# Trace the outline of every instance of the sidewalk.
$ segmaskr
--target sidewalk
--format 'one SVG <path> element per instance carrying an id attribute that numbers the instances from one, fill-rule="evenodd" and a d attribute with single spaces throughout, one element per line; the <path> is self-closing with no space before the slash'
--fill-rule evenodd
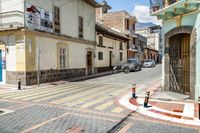
<path id="1" fill-rule="evenodd" d="M 84 76 L 70 79 L 66 81 L 73 82 L 80 81 L 90 79 L 104 76 L 113 74 L 113 71 L 108 71 L 106 72 L 96 73 L 96 74 Z"/>
<path id="2" fill-rule="evenodd" d="M 105 72 L 99 73 L 91 75 L 90 75 L 79 77 L 73 78 L 66 80 L 56 81 L 58 82 L 44 83 L 40 84 L 39 88 L 38 85 L 25 86 L 21 86 L 22 90 L 31 89 L 37 89 L 44 88 L 52 86 L 55 86 L 60 84 L 64 84 L 68 82 L 73 82 L 82 81 L 88 79 L 96 78 L 99 77 L 113 74 L 113 72 L 112 71 L 109 71 Z M 16 85 L 0 85 L 0 94 L 3 93 L 13 92 L 18 91 L 18 86 Z"/>
<path id="3" fill-rule="evenodd" d="M 189 96 L 185 95 L 183 95 L 171 92 L 163 92 L 159 91 L 160 85 L 159 87 L 159 83 L 158 83 L 149 88 L 146 89 L 151 92 L 151 93 L 148 105 L 149 106 L 148 108 L 144 108 L 143 106 L 144 102 L 144 96 L 140 96 L 139 95 L 137 99 L 132 99 L 131 96 L 132 96 L 131 92 L 130 92 L 119 99 L 119 103 L 129 109 L 137 112 L 145 116 L 170 122 L 175 123 L 186 125 L 196 126 L 200 126 L 200 120 L 197 118 L 199 117 L 198 112 L 198 103 L 194 101 L 190 100 L 191 101 L 183 100 L 189 98 Z"/>

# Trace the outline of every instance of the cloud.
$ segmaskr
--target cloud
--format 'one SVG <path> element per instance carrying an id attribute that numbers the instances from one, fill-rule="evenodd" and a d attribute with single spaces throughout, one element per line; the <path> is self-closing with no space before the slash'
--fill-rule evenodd
<path id="1" fill-rule="evenodd" d="M 145 23 L 152 22 L 152 23 L 161 25 L 161 21 L 157 19 L 158 18 L 154 16 L 150 16 L 150 8 L 149 6 L 141 5 L 136 5 L 132 13 L 136 18 L 137 18 L 138 22 Z"/>

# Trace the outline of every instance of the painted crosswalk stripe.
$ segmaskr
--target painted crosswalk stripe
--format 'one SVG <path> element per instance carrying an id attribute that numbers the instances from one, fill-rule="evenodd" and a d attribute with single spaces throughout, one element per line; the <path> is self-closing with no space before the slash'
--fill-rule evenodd
<path id="1" fill-rule="evenodd" d="M 98 98 L 89 102 L 89 101 L 85 104 L 82 105 L 81 108 L 87 108 L 98 103 L 103 101 L 104 100 L 108 99 L 110 97 L 107 95 L 99 97 Z M 122 90 L 124 89 L 116 91 L 115 92 L 110 95 L 115 95 L 125 90 Z M 112 91 L 114 90 L 109 90 Z M 105 92 L 108 93 L 110 92 Z"/>
<path id="2" fill-rule="evenodd" d="M 113 100 L 112 100 L 110 101 L 109 101 L 95 108 L 97 110 L 101 110 L 101 111 L 112 105 L 113 105 Z"/>
<path id="3" fill-rule="evenodd" d="M 22 92 L 10 93 L 9 95 L 1 96 L 4 98 L 10 98 L 18 96 L 22 96 L 30 94 L 37 92 L 41 92 L 49 90 L 48 88 L 44 88 L 42 89 L 38 89 L 26 90 Z M 59 86 L 53 87 L 55 86 L 51 87 L 51 91 L 53 89 L 56 89 L 63 86 L 67 86 L 65 85 L 61 85 L 58 87 Z M 70 86 L 72 85 L 74 84 L 70 84 Z"/>
<path id="4" fill-rule="evenodd" d="M 96 86 L 93 85 L 79 85 L 75 86 L 72 86 L 74 87 L 60 89 L 56 91 L 53 92 L 40 95 L 33 96 L 33 97 L 21 99 L 24 100 L 31 100 L 39 98 L 45 98 L 54 97 L 60 95 L 66 95 L 73 92 L 77 92 L 86 88 L 92 88 Z"/>
<path id="5" fill-rule="evenodd" d="M 50 92 L 43 94 L 44 93 L 40 94 L 42 93 L 33 96 L 31 97 L 22 98 L 21 100 L 30 100 L 38 98 L 44 97 L 55 94 L 59 94 L 62 93 L 62 95 L 65 91 L 66 93 L 64 94 L 67 94 L 74 91 L 74 92 L 79 90 L 83 88 L 84 86 L 88 87 L 92 85 L 76 85 L 78 86 L 64 87 L 60 88 L 51 92 Z"/>
<path id="6" fill-rule="evenodd" d="M 93 98 L 97 97 L 103 94 L 104 94 L 104 93 L 107 94 L 107 93 L 112 92 L 112 91 L 115 92 L 115 93 L 112 94 L 118 93 L 118 91 L 120 91 L 120 90 L 116 91 L 116 88 L 113 88 L 113 89 L 107 89 L 108 90 L 102 91 L 103 92 L 96 93 L 91 95 L 88 95 L 88 96 L 87 95 L 81 98 L 80 98 L 77 100 L 72 102 L 64 104 L 65 105 L 71 107 L 71 106 L 74 106 L 80 104 L 80 103 L 84 103 L 85 101 L 93 99 Z M 115 90 L 112 90 L 115 89 Z M 122 91 L 122 88 L 121 91 Z"/>
<path id="7" fill-rule="evenodd" d="M 51 89 L 47 89 L 43 91 L 40 91 L 28 94 L 17 96 L 11 98 L 13 99 L 22 99 L 27 97 L 31 97 L 44 94 L 56 91 L 57 90 L 59 90 L 69 88 L 73 86 L 72 84 L 72 86 L 60 87 L 55 88 Z"/>
<path id="8" fill-rule="evenodd" d="M 106 89 L 101 87 L 103 85 L 98 85 L 97 87 L 92 90 L 89 90 L 82 92 L 77 93 L 69 97 L 62 98 L 57 100 L 52 101 L 51 103 L 56 104 L 60 104 L 65 103 L 69 101 L 71 101 L 78 98 L 85 96 L 83 95 L 92 94 L 93 92 L 97 92 L 103 89 Z"/>
<path id="9" fill-rule="evenodd" d="M 110 93 L 109 92 L 114 90 L 111 90 L 107 91 L 100 91 L 102 92 L 97 91 L 99 92 L 94 94 L 87 96 L 89 95 L 85 95 L 84 97 L 78 99 L 78 100 L 68 103 L 64 104 L 65 105 L 69 106 L 70 107 L 84 102 L 85 101 L 89 100 L 98 96 L 104 94 L 106 95 L 106 93 Z M 105 90 L 107 87 L 104 87 Z M 104 95 L 103 97 L 100 98 L 106 97 L 105 96 Z M 106 96 L 107 97 L 109 96 Z"/>
<path id="10" fill-rule="evenodd" d="M 119 107 L 116 108 L 110 112 L 114 113 L 119 113 L 123 111 L 123 108 Z"/>
<path id="11" fill-rule="evenodd" d="M 17 99 L 29 97 L 37 95 L 46 93 L 50 93 L 51 92 L 59 89 L 65 87 L 69 88 L 70 87 L 76 86 L 76 84 L 72 84 L 74 85 L 66 85 L 68 86 L 64 85 L 65 86 L 61 85 L 63 86 L 58 86 L 55 88 L 48 89 L 42 90 L 32 91 L 28 93 L 25 94 L 23 93 L 24 94 L 20 93 L 19 95 L 9 96 L 4 98 L 8 98 Z"/>

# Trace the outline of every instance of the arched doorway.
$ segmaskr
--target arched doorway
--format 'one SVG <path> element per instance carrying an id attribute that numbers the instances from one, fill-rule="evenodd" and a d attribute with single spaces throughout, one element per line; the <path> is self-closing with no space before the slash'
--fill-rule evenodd
<path id="1" fill-rule="evenodd" d="M 186 33 L 180 33 L 174 35 L 169 38 L 169 90 L 175 92 L 183 93 L 186 94 L 190 94 L 190 34 Z"/>

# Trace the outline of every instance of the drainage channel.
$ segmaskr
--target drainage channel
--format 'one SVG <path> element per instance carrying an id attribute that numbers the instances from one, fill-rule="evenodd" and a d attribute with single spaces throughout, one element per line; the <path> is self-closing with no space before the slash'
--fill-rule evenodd
<path id="1" fill-rule="evenodd" d="M 0 110 L 0 114 L 4 113 L 4 111 Z"/>
<path id="2" fill-rule="evenodd" d="M 133 112 L 130 112 L 127 116 L 122 119 L 114 126 L 109 130 L 108 129 L 107 133 L 115 133 L 119 131 L 121 129 L 126 125 L 128 120 L 132 115 L 134 112 L 135 114 L 135 111 L 131 111 Z"/>

